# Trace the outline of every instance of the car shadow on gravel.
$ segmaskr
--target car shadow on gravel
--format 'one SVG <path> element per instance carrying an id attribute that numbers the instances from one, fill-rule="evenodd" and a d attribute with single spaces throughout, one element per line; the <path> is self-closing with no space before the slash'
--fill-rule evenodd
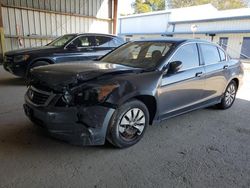
<path id="1" fill-rule="evenodd" d="M 8 78 L 0 79 L 0 86 L 25 86 L 26 84 L 25 80 L 22 78 L 15 77 L 11 78 Z"/>
<path id="2" fill-rule="evenodd" d="M 19 149 L 26 151 L 30 151 L 34 150 L 41 149 L 41 151 L 45 150 L 50 151 L 57 150 L 61 149 L 61 151 L 66 151 L 68 150 L 78 152 L 82 151 L 86 152 L 90 151 L 109 150 L 113 150 L 117 149 L 107 142 L 105 145 L 97 146 L 88 146 L 74 145 L 69 143 L 52 137 L 43 129 L 34 125 L 31 123 L 27 121 L 23 122 L 25 123 L 19 125 L 15 124 L 2 124 L 0 127 L 0 150 L 3 151 L 7 150 L 6 151 L 10 148 Z M 5 127 L 10 127 L 11 125 L 11 128 L 7 128 Z"/>

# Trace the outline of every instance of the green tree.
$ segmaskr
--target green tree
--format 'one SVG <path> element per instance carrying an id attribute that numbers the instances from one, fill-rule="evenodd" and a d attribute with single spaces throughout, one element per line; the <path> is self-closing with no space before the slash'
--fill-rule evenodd
<path id="1" fill-rule="evenodd" d="M 162 10 L 166 9 L 165 8 L 165 0 L 136 0 L 132 5 L 132 7 L 135 9 L 135 13 L 143 13 L 155 11 Z"/>
<path id="2" fill-rule="evenodd" d="M 221 10 L 231 9 L 247 7 L 247 5 L 246 1 L 242 0 L 169 0 L 172 2 L 170 3 L 172 8 L 178 8 L 192 6 L 205 4 L 210 3 L 218 9 Z"/>

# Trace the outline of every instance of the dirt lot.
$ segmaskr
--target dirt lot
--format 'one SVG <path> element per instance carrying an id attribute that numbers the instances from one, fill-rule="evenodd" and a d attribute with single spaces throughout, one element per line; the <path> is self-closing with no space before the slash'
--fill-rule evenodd
<path id="1" fill-rule="evenodd" d="M 250 71 L 246 71 L 245 82 L 234 105 L 231 109 L 224 111 L 209 108 L 192 112 L 166 121 L 158 126 L 149 127 L 143 139 L 136 145 L 127 149 L 115 149 L 109 145 L 94 147 L 77 147 L 48 137 L 32 124 L 25 116 L 22 109 L 23 97 L 26 88 L 21 79 L 16 78 L 3 70 L 0 65 L 0 187 L 116 187 L 206 187 L 250 187 Z"/>

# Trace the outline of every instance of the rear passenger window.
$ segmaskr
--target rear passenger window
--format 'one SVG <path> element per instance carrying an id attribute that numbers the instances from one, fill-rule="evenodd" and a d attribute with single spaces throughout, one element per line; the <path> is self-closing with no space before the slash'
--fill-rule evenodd
<path id="1" fill-rule="evenodd" d="M 101 36 L 96 36 L 96 45 L 99 47 L 110 47 L 110 45 L 109 44 L 112 39 L 113 38 Z"/>
<path id="2" fill-rule="evenodd" d="M 79 37 L 72 42 L 70 43 L 73 44 L 77 47 L 82 48 L 80 47 L 85 47 L 94 46 L 94 37 L 92 36 L 81 36 Z"/>
<path id="3" fill-rule="evenodd" d="M 185 45 L 179 49 L 173 57 L 172 56 L 171 62 L 176 61 L 180 61 L 182 62 L 182 66 L 181 70 L 189 69 L 191 68 L 198 67 L 199 65 L 199 58 L 197 46 L 196 44 L 187 44 L 189 45 Z"/>
<path id="4" fill-rule="evenodd" d="M 203 56 L 205 64 L 206 65 L 214 64 L 220 62 L 220 57 L 217 47 L 212 45 L 204 44 L 200 44 L 201 49 Z"/>
<path id="5" fill-rule="evenodd" d="M 110 47 L 117 47 L 123 44 L 123 41 L 121 40 L 115 39 L 117 38 L 113 38 L 110 42 Z"/>
<path id="6" fill-rule="evenodd" d="M 106 48 L 106 47 L 108 48 L 112 48 L 120 46 L 123 42 L 118 40 L 118 39 L 110 37 L 102 36 L 96 36 L 96 46 Z"/>
<path id="7" fill-rule="evenodd" d="M 224 51 L 219 48 L 217 49 L 219 49 L 219 53 L 220 55 L 221 61 L 226 61 L 226 55 Z"/>

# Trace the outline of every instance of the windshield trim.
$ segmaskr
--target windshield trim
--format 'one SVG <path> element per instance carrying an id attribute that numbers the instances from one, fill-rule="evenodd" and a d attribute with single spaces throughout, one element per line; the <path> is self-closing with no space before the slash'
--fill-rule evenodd
<path id="1" fill-rule="evenodd" d="M 63 35 L 55 39 L 49 43 L 48 42 L 47 46 L 58 47 L 65 47 L 69 42 L 70 41 L 74 39 L 77 35 L 75 34 L 66 34 L 64 35 Z M 72 36 L 72 38 L 67 41 L 66 42 L 64 45 L 60 46 L 49 45 L 53 42 L 55 42 L 59 40 L 64 37 L 66 36 Z"/>

